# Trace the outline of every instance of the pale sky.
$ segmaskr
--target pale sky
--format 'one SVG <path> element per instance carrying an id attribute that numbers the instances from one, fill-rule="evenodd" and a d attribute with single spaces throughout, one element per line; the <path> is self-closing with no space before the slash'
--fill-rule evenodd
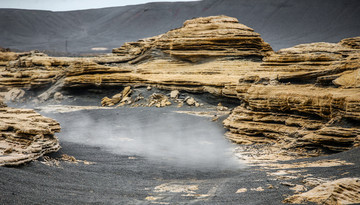
<path id="1" fill-rule="evenodd" d="M 142 4 L 150 2 L 173 2 L 177 1 L 179 2 L 192 1 L 196 0 L 0 0 L 0 8 L 15 8 L 24 9 L 43 10 L 60 11 L 77 10 L 99 8 L 121 6 L 129 5 Z"/>

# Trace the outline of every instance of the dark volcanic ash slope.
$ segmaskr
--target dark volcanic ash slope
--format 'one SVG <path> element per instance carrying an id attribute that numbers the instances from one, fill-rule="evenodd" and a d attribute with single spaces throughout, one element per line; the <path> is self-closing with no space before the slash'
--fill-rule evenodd
<path id="1" fill-rule="evenodd" d="M 109 49 L 119 47 L 122 43 L 160 34 L 176 27 L 180 27 L 185 20 L 194 17 L 216 15 L 222 14 L 235 17 L 245 24 L 250 26 L 263 35 L 264 40 L 270 43 L 275 50 L 303 43 L 323 41 L 330 42 L 337 42 L 341 39 L 360 35 L 360 2 L 356 0 L 319 0 L 315 1 L 309 0 L 275 0 L 271 1 L 265 0 L 256 0 L 252 1 L 242 0 L 204 0 L 197 2 L 175 3 L 154 3 L 131 6 L 64 12 L 39 11 L 8 9 L 0 9 L 0 46 L 26 50 L 34 49 L 76 52 L 88 52 L 94 47 L 105 47 Z"/>

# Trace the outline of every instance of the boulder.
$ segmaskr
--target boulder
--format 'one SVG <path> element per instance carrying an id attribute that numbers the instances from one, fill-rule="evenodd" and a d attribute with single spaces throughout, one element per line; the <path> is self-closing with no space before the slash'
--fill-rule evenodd
<path id="1" fill-rule="evenodd" d="M 24 98 L 25 92 L 24 90 L 18 88 L 14 88 L 12 89 L 5 94 L 5 102 L 19 102 Z"/>

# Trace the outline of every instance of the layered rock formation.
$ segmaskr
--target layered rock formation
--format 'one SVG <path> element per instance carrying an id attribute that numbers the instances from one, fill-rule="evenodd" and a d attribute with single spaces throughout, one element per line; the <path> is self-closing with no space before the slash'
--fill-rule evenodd
<path id="1" fill-rule="evenodd" d="M 156 49 L 160 50 L 164 53 L 174 57 L 193 62 L 197 62 L 201 60 L 217 57 L 232 57 L 236 58 L 247 57 L 261 57 L 268 55 L 272 50 L 269 44 L 265 43 L 262 39 L 259 34 L 254 32 L 254 30 L 242 24 L 239 24 L 238 19 L 224 16 L 212 16 L 210 17 L 205 17 L 187 20 L 181 28 L 172 30 L 162 35 L 146 39 L 133 43 L 126 43 L 120 48 L 113 49 L 113 53 L 128 56 L 133 59 L 132 63 L 139 62 Z"/>
<path id="2" fill-rule="evenodd" d="M 359 145 L 360 133 L 360 90 L 358 86 L 358 76 L 360 64 L 360 51 L 357 47 L 360 38 L 345 39 L 337 44 L 331 43 L 316 43 L 299 45 L 292 48 L 283 49 L 265 58 L 257 72 L 249 74 L 240 78 L 236 91 L 239 99 L 243 100 L 244 105 L 235 109 L 228 119 L 223 123 L 231 130 L 226 134 L 233 142 L 250 144 L 255 143 L 266 143 L 285 148 L 284 154 L 288 154 L 290 148 L 296 152 L 300 151 L 304 154 L 318 154 L 323 151 L 343 151 Z M 303 152 L 304 148 L 312 151 L 311 153 Z"/>
<path id="3" fill-rule="evenodd" d="M 199 18 L 186 21 L 183 27 L 170 31 L 165 34 L 131 43 L 126 43 L 121 47 L 113 50 L 113 54 L 94 58 L 61 58 L 49 57 L 43 54 L 34 52 L 17 54 L 8 52 L 5 56 L 11 56 L 2 59 L 0 74 L 1 75 L 0 86 L 17 87 L 31 89 L 45 87 L 55 83 L 60 79 L 64 79 L 64 87 L 144 85 L 150 85 L 166 89 L 176 89 L 194 92 L 208 92 L 219 95 L 223 95 L 236 98 L 235 87 L 239 78 L 251 67 L 257 67 L 263 57 L 272 53 L 271 47 L 261 39 L 260 35 L 247 26 L 238 23 L 237 19 L 224 16 L 212 16 L 214 17 Z M 232 59 L 243 59 L 245 60 L 228 61 Z M 210 58 L 214 61 L 209 62 Z"/>
<path id="4" fill-rule="evenodd" d="M 60 131 L 60 127 L 59 123 L 52 119 L 44 117 L 33 110 L 29 109 L 24 109 L 10 108 L 0 104 L 0 166 L 7 165 L 19 165 L 36 159 L 47 153 L 58 151 L 60 148 L 59 142 L 54 133 Z"/>
<path id="5" fill-rule="evenodd" d="M 70 63 L 74 59 L 68 58 L 60 58 L 50 57 L 42 53 L 32 51 L 32 52 L 19 53 L 7 52 L 0 52 L 0 87 L 13 87 L 30 89 L 41 88 L 49 86 L 57 81 L 64 73 L 64 69 L 68 67 Z"/>
<path id="6" fill-rule="evenodd" d="M 300 45 L 275 52 L 251 28 L 241 24 L 234 18 L 223 16 L 210 17 L 187 20 L 182 27 L 157 36 L 125 44 L 119 48 L 114 49 L 112 54 L 90 58 L 56 58 L 33 52 L 20 54 L 3 51 L 0 56 L 0 86 L 33 89 L 53 85 L 41 98 L 45 99 L 64 88 L 69 88 L 94 86 L 99 87 L 124 86 L 151 86 L 163 89 L 213 94 L 239 100 L 239 105 L 224 123 L 229 130 L 227 137 L 234 142 L 242 144 L 255 144 L 260 143 L 279 148 L 279 153 L 306 156 L 314 156 L 330 151 L 336 152 L 350 149 L 360 144 L 360 88 L 359 84 L 360 60 L 359 37 L 345 39 L 338 43 L 316 43 Z M 112 105 L 119 100 L 119 95 L 103 100 L 103 105 Z"/>
<path id="7" fill-rule="evenodd" d="M 67 75 L 65 82 L 65 87 L 77 87 L 87 85 L 109 86 L 130 84 L 145 85 L 152 85 L 161 88 L 174 90 L 175 89 L 184 90 L 192 92 L 209 92 L 214 94 L 230 96 L 236 98 L 235 87 L 240 76 L 244 74 L 240 67 L 248 68 L 253 67 L 259 63 L 262 57 L 269 55 L 272 51 L 271 47 L 261 39 L 259 34 L 255 33 L 252 29 L 244 25 L 238 23 L 237 19 L 224 16 L 212 16 L 214 17 L 199 18 L 186 21 L 181 28 L 172 30 L 165 34 L 138 41 L 139 42 L 126 43 L 120 48 L 113 49 L 113 55 L 102 59 L 102 61 L 96 60 L 96 64 L 77 64 Z M 229 59 L 246 59 L 244 60 L 229 61 Z M 111 57 L 113 60 L 104 60 Z"/>
<path id="8" fill-rule="evenodd" d="M 284 203 L 298 204 L 302 204 L 308 202 L 314 202 L 318 204 L 330 205 L 335 204 L 356 204 L 360 203 L 359 191 L 360 187 L 360 178 L 343 178 L 330 182 L 324 183 L 318 186 L 307 192 L 299 194 L 294 195 L 285 199 Z"/>

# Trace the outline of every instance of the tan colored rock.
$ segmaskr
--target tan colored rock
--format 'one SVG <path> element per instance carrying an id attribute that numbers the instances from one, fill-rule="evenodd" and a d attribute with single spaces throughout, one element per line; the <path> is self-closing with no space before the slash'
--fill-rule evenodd
<path id="1" fill-rule="evenodd" d="M 54 92 L 54 100 L 58 101 L 62 101 L 64 98 L 64 97 L 60 92 L 56 92 L 55 94 Z"/>
<path id="2" fill-rule="evenodd" d="M 360 49 L 360 37 L 354 37 L 352 38 L 347 38 L 340 41 L 339 44 L 340 44 L 347 47 L 354 49 Z"/>
<path id="3" fill-rule="evenodd" d="M 128 97 L 131 95 L 132 91 L 130 86 L 128 86 L 124 88 L 121 93 L 115 94 L 111 99 L 107 97 L 104 97 L 101 102 L 101 105 L 104 106 L 113 106 L 119 103 L 123 103 L 124 102 L 129 104 L 130 101 L 131 103 L 131 98 Z"/>
<path id="4" fill-rule="evenodd" d="M 22 99 L 24 98 L 25 92 L 24 90 L 16 88 L 14 88 L 12 89 L 6 93 L 4 98 L 5 102 L 18 102 Z"/>
<path id="5" fill-rule="evenodd" d="M 229 108 L 224 106 L 220 103 L 218 103 L 217 108 L 216 106 L 217 111 L 225 111 L 229 110 Z"/>
<path id="6" fill-rule="evenodd" d="M 347 88 L 360 88 L 360 69 L 359 69 L 352 72 L 342 75 L 334 80 L 333 83 L 336 85 L 341 86 Z"/>
<path id="7" fill-rule="evenodd" d="M 360 178 L 343 178 L 330 182 L 324 183 L 314 188 L 307 192 L 299 194 L 294 195 L 285 199 L 284 203 L 300 204 L 308 202 L 313 202 L 319 204 L 333 205 L 334 204 L 356 204 L 360 203 Z"/>
<path id="8" fill-rule="evenodd" d="M 60 148 L 59 142 L 54 133 L 60 131 L 60 127 L 59 123 L 52 119 L 44 117 L 32 110 L 28 109 L 20 109 L 5 107 L 1 108 L 0 109 L 0 166 L 9 165 L 13 166 L 22 164 L 36 159 L 47 153 L 58 151 Z"/>
<path id="9" fill-rule="evenodd" d="M 113 100 L 107 97 L 103 97 L 105 98 L 102 98 L 101 105 L 104 106 L 111 106 L 116 105 L 111 101 Z"/>
<path id="10" fill-rule="evenodd" d="M 177 99 L 180 93 L 178 90 L 174 90 L 170 92 L 170 98 L 172 98 Z"/>
<path id="11" fill-rule="evenodd" d="M 196 102 L 194 98 L 190 97 L 189 96 L 186 100 L 185 98 L 185 103 L 186 101 L 187 105 L 191 106 L 195 106 Z"/>
<path id="12" fill-rule="evenodd" d="M 159 108 L 162 107 L 170 106 L 172 104 L 169 100 L 167 96 L 159 93 L 154 93 L 149 97 L 148 102 L 148 106 L 150 107 L 154 105 Z"/>
<path id="13" fill-rule="evenodd" d="M 322 154 L 324 150 L 341 151 L 350 149 L 357 145 L 356 137 L 360 130 L 360 91 L 357 80 L 358 68 L 360 64 L 360 50 L 353 46 L 346 46 L 345 44 L 357 45 L 357 38 L 345 39 L 339 43 L 318 43 L 304 44 L 281 50 L 264 58 L 264 62 L 253 70 L 249 70 L 244 76 L 240 77 L 236 90 L 238 98 L 243 101 L 244 105 L 234 109 L 233 113 L 223 122 L 230 131 L 225 135 L 234 142 L 242 144 L 250 144 L 259 143 L 268 144 L 278 149 L 281 154 L 305 156 L 314 156 Z M 354 122 L 348 127 L 343 127 L 347 121 Z"/>

